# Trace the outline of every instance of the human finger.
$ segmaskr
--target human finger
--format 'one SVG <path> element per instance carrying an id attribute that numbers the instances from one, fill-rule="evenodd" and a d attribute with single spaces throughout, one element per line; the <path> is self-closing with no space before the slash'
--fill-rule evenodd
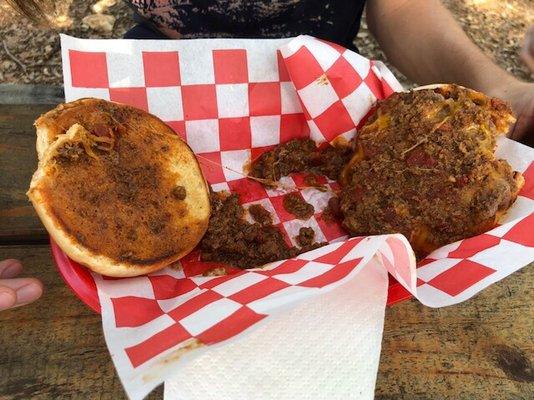
<path id="1" fill-rule="evenodd" d="M 16 278 L 12 279 L 4 279 L 0 280 L 0 286 L 5 288 L 9 288 L 16 292 L 16 302 L 15 306 L 26 304 L 34 301 L 38 299 L 42 295 L 43 291 L 43 287 L 42 283 L 38 280 L 34 278 Z"/>
<path id="2" fill-rule="evenodd" d="M 0 279 L 13 278 L 17 276 L 22 270 L 22 265 L 20 261 L 15 259 L 8 259 L 0 261 Z"/>
<path id="3" fill-rule="evenodd" d="M 9 287 L 1 286 L 1 283 L 0 285 L 0 311 L 8 309 L 12 307 L 16 304 L 17 298 L 17 296 L 15 290 L 14 290 Z"/>

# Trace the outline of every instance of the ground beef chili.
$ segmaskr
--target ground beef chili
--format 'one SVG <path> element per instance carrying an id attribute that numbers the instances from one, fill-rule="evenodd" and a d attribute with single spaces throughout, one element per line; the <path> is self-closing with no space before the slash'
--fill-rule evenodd
<path id="1" fill-rule="evenodd" d="M 58 149 L 58 156 L 61 162 L 74 161 L 78 160 L 81 156 L 85 154 L 85 152 L 82 145 L 78 143 L 66 143 Z"/>
<path id="2" fill-rule="evenodd" d="M 272 225 L 272 218 L 270 213 L 264 207 L 259 204 L 254 204 L 250 206 L 249 205 L 248 211 L 254 221 L 262 225 Z"/>
<path id="3" fill-rule="evenodd" d="M 268 181 L 274 182 L 278 181 L 281 177 L 297 172 L 310 172 L 315 174 L 324 175 L 333 180 L 337 180 L 344 165 L 350 160 L 352 153 L 352 149 L 348 147 L 337 147 L 329 146 L 319 149 L 311 139 L 295 139 L 277 146 L 273 149 L 264 153 L 252 163 L 249 175 L 253 177 L 264 179 Z"/>
<path id="4" fill-rule="evenodd" d="M 304 179 L 304 183 L 309 186 L 316 187 L 321 186 L 318 181 L 318 176 L 314 174 L 307 174 Z"/>
<path id="5" fill-rule="evenodd" d="M 239 203 L 237 194 L 221 193 L 212 193 L 212 213 L 208 229 L 200 244 L 202 261 L 218 262 L 244 269 L 257 267 L 274 261 L 290 258 L 325 245 L 326 242 L 315 242 L 315 233 L 311 227 L 301 227 L 299 233 L 294 239 L 299 247 L 289 247 L 282 233 L 273 223 L 271 214 L 259 204 L 248 206 L 248 212 L 254 222 L 250 223 L 244 218 L 245 210 Z M 282 177 L 297 172 L 307 172 L 304 183 L 319 190 L 324 189 L 318 180 L 318 176 L 324 176 L 337 181 L 343 167 L 350 159 L 353 152 L 351 148 L 327 146 L 319 149 L 311 139 L 296 139 L 280 145 L 262 155 L 251 164 L 249 176 L 261 179 L 266 186 L 273 185 Z M 285 210 L 301 220 L 309 219 L 315 212 L 314 207 L 308 203 L 295 191 L 284 196 L 283 205 Z"/>
<path id="6" fill-rule="evenodd" d="M 343 216 L 341 212 L 339 198 L 334 196 L 329 199 L 327 206 L 324 210 L 322 216 L 322 218 L 326 221 L 333 221 L 340 220 Z"/>
<path id="7" fill-rule="evenodd" d="M 292 214 L 299 219 L 306 220 L 310 218 L 314 213 L 314 207 L 310 204 L 305 201 L 297 192 L 291 192 L 283 196 L 283 206 L 286 211 Z"/>
<path id="8" fill-rule="evenodd" d="M 173 188 L 171 192 L 172 196 L 177 200 L 185 200 L 186 196 L 186 190 L 184 186 L 177 186 Z"/>
<path id="9" fill-rule="evenodd" d="M 245 219 L 245 209 L 239 204 L 237 195 L 219 192 L 211 195 L 212 213 L 207 231 L 200 244 L 202 261 L 218 262 L 244 269 L 257 267 L 270 262 L 294 257 L 299 254 L 321 246 L 327 243 L 313 243 L 313 235 L 310 241 L 311 232 L 305 231 L 298 235 L 307 237 L 298 241 L 302 248 L 288 246 L 282 233 L 277 227 L 272 225 L 272 218 L 265 218 L 267 211 L 260 205 L 251 206 L 248 211 L 257 222 L 251 223 Z"/>
<path id="10" fill-rule="evenodd" d="M 302 247 L 308 246 L 312 244 L 314 240 L 315 234 L 314 230 L 310 227 L 301 227 L 299 231 L 299 235 L 296 238 L 297 243 Z"/>

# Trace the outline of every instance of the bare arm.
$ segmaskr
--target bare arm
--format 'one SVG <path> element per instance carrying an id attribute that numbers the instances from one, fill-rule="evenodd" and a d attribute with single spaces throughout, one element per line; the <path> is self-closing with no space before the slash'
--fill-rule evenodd
<path id="1" fill-rule="evenodd" d="M 420 84 L 437 83 L 457 83 L 509 101 L 518 116 L 518 121 L 512 134 L 513 138 L 532 136 L 534 127 L 534 84 L 521 82 L 500 68 L 469 39 L 446 8 L 437 0 L 368 0 L 367 11 L 367 19 L 369 27 L 390 61 L 410 79 Z"/>
<path id="2" fill-rule="evenodd" d="M 445 82 L 454 82 L 481 91 L 490 92 L 495 86 L 512 81 L 514 78 L 494 64 L 466 35 L 450 13 L 438 0 L 368 0 L 367 17 L 370 30 L 376 38 L 390 61 L 409 78 L 421 84 Z"/>

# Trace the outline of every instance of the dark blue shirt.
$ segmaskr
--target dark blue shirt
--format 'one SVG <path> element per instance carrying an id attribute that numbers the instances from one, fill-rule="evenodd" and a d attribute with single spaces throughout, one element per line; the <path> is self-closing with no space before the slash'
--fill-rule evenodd
<path id="1" fill-rule="evenodd" d="M 359 29 L 365 0 L 247 0 L 129 0 L 137 14 L 147 23 L 170 36 L 185 38 L 214 37 L 271 38 L 289 37 L 307 34 L 328 40 L 354 49 L 353 41 Z"/>

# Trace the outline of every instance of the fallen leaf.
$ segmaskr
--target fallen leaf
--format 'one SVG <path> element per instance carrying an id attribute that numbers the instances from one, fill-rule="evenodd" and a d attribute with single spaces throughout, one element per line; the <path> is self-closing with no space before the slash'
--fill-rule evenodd
<path id="1" fill-rule="evenodd" d="M 95 13 L 97 14 L 101 14 L 105 12 L 111 7 L 117 4 L 117 0 L 99 0 L 99 1 L 91 6 L 91 10 Z"/>
<path id="2" fill-rule="evenodd" d="M 101 14 L 93 14 L 87 16 L 82 19 L 82 23 L 86 25 L 90 28 L 96 31 L 103 32 L 112 32 L 115 21 L 115 17 L 111 15 Z"/>

